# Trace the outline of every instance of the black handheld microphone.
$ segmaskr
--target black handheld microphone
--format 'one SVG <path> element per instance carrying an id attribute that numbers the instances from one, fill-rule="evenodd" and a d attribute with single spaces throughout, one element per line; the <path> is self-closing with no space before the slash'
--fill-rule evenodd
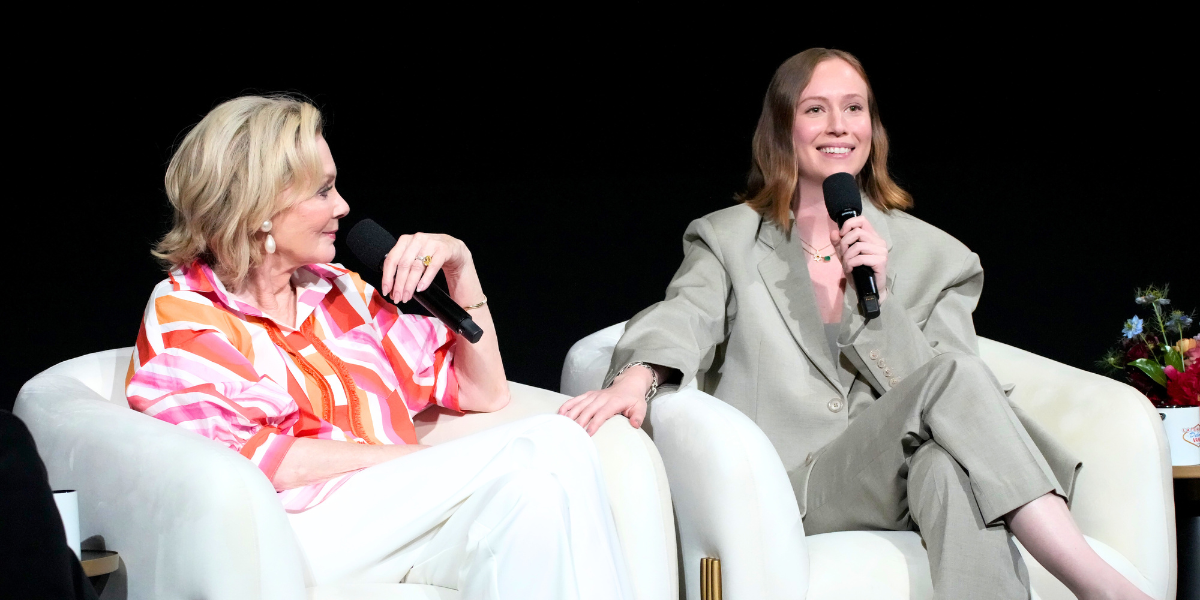
<path id="1" fill-rule="evenodd" d="M 425 309 L 471 343 L 475 343 L 480 340 L 484 332 L 471 318 L 467 312 L 450 298 L 447 293 L 435 284 L 431 284 L 426 290 L 414 292 L 414 297 Z M 381 270 L 386 255 L 395 245 L 397 241 L 389 232 L 369 218 L 360 221 L 352 227 L 347 237 L 347 245 L 359 260 L 372 269 Z"/>
<path id="2" fill-rule="evenodd" d="M 829 215 L 837 224 L 840 229 L 847 220 L 862 213 L 862 203 L 859 189 L 853 175 L 844 172 L 831 175 L 823 181 L 824 198 Z M 861 312 L 869 320 L 880 316 L 879 294 L 872 267 L 861 265 L 853 268 L 852 272 Z"/>

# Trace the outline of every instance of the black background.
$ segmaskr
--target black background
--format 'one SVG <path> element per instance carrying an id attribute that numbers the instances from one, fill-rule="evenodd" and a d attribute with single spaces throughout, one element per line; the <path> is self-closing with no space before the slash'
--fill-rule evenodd
<path id="1" fill-rule="evenodd" d="M 163 274 L 148 252 L 170 221 L 161 179 L 176 140 L 218 102 L 241 94 L 281 91 L 305 94 L 325 112 L 341 191 L 352 207 L 347 224 L 369 215 L 395 232 L 442 231 L 465 240 L 473 252 L 495 317 L 509 379 L 556 390 L 563 360 L 570 344 L 657 301 L 682 257 L 680 237 L 688 221 L 731 204 L 749 166 L 749 144 L 769 78 L 780 62 L 808 46 L 827 45 L 857 53 L 869 72 L 892 143 L 892 173 L 916 198 L 915 215 L 955 235 L 981 256 L 988 282 L 974 321 L 980 334 L 1089 370 L 1134 313 L 1134 288 L 1169 281 L 1177 307 L 1199 306 L 1194 162 L 1197 154 L 1188 55 L 1116 37 L 1054 45 L 1041 41 L 966 44 L 850 43 L 850 38 L 791 34 L 647 42 L 632 38 L 567 38 L 534 46 L 456 38 L 453 44 L 401 43 L 365 51 L 329 44 L 318 52 L 236 47 L 223 56 L 176 47 L 115 51 L 96 44 L 17 83 L 26 92 L 10 97 L 7 148 L 16 155 L 6 245 L 5 335 L 0 408 L 9 408 L 22 382 L 57 362 L 91 352 L 133 344 L 146 297 Z M 357 271 L 362 267 L 340 246 L 338 259 Z"/>

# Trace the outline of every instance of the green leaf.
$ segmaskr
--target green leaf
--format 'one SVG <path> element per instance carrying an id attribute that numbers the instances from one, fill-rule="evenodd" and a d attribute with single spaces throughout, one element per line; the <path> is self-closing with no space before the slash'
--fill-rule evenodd
<path id="1" fill-rule="evenodd" d="M 1165 387 L 1167 383 L 1167 379 L 1162 367 L 1156 362 L 1147 358 L 1142 358 L 1127 363 L 1136 367 L 1142 371 L 1157 383 Z"/>
<path id="2" fill-rule="evenodd" d="M 1165 346 L 1165 352 L 1164 350 L 1166 364 L 1174 367 L 1178 371 L 1182 373 L 1184 370 L 1182 355 L 1173 346 Z"/>

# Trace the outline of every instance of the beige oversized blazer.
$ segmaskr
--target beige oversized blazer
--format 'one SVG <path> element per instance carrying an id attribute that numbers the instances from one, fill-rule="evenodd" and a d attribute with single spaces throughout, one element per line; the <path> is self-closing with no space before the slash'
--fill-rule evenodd
<path id="1" fill-rule="evenodd" d="M 867 322 L 858 312 L 856 294 L 848 287 L 838 342 L 843 352 L 835 363 L 816 304 L 805 255 L 797 242 L 745 204 L 727 208 L 693 221 L 684 234 L 684 261 L 667 288 L 666 299 L 638 313 L 629 322 L 615 350 L 605 386 L 625 364 L 638 360 L 681 370 L 684 384 L 699 376 L 700 388 L 739 409 L 762 429 L 776 448 L 789 474 L 806 463 L 806 458 L 841 434 L 852 419 L 877 398 L 935 355 L 948 351 L 977 354 L 977 341 L 971 316 L 982 289 L 983 273 L 978 256 L 950 235 L 901 211 L 882 212 L 864 198 L 864 215 L 885 241 L 889 251 L 887 287 L 890 293 L 879 318 Z"/>

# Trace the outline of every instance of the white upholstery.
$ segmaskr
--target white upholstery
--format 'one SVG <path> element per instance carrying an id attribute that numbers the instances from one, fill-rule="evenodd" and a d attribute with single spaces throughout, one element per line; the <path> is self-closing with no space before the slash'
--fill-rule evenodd
<path id="1" fill-rule="evenodd" d="M 909 532 L 842 532 L 805 537 L 793 494 L 779 458 L 761 430 L 738 410 L 692 387 L 654 400 L 647 425 L 666 465 L 676 512 L 688 599 L 698 599 L 700 557 L 721 558 L 724 594 L 733 598 L 798 598 L 807 591 L 807 599 L 920 599 L 933 597 L 926 553 L 917 534 Z M 1161 425 L 1148 400 L 1128 386 L 981 337 L 980 354 L 1002 382 L 1016 384 L 1011 398 L 1080 457 L 1084 464 L 1074 492 L 1072 513 L 1091 545 L 1105 559 L 1153 598 L 1175 598 L 1176 563 L 1171 467 Z M 561 392 L 572 396 L 600 387 L 614 347 L 624 328 L 623 322 L 588 336 L 573 346 L 564 365 Z M 1070 599 L 1074 597 L 1026 553 L 1034 596 L 1046 600 Z"/>
<path id="2" fill-rule="evenodd" d="M 129 409 L 124 396 L 124 379 L 132 349 L 126 348 L 87 355 L 58 364 L 25 383 L 13 409 L 32 431 L 54 488 L 79 490 L 81 538 L 101 537 L 106 548 L 119 551 L 122 565 L 115 577 L 125 578 L 129 598 L 344 599 L 384 600 L 457 599 L 457 591 L 420 585 L 349 584 L 305 589 L 303 565 L 287 518 L 268 480 L 249 461 L 218 443 Z M 616 419 L 595 435 L 618 531 L 639 600 L 673 600 L 678 597 L 676 542 L 669 493 L 662 462 L 647 435 Z M 438 443 L 527 416 L 554 412 L 566 397 L 510 381 L 512 401 L 506 409 L 494 413 L 461 415 L 443 410 L 423 411 L 416 422 L 418 436 L 424 443 Z"/>

